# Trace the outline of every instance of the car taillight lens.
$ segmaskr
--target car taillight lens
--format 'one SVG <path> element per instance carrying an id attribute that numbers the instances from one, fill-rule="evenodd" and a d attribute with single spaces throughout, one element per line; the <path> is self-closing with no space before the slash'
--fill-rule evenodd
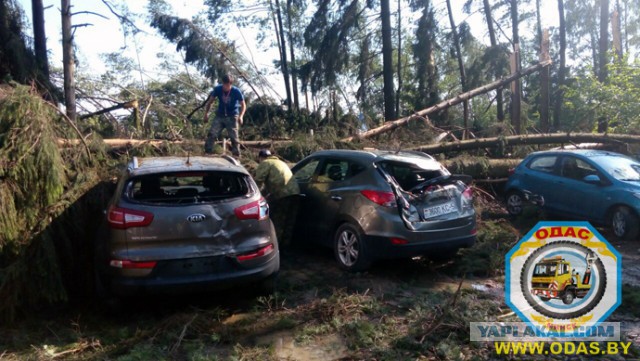
<path id="1" fill-rule="evenodd" d="M 387 207 L 396 207 L 396 202 L 395 195 L 391 192 L 386 192 L 371 190 L 364 190 L 360 193 L 366 197 L 366 198 L 379 205 Z"/>
<path id="2" fill-rule="evenodd" d="M 510 176 L 514 174 L 515 172 L 515 168 L 509 168 L 508 171 L 508 175 Z"/>
<path id="3" fill-rule="evenodd" d="M 112 206 L 109 210 L 107 220 L 110 227 L 118 229 L 126 229 L 132 227 L 141 227 L 148 226 L 153 221 L 154 215 L 149 212 L 134 210 Z"/>
<path id="4" fill-rule="evenodd" d="M 259 201 L 255 201 L 241 206 L 234 209 L 234 213 L 238 219 L 243 220 L 253 219 L 260 220 L 267 218 L 269 214 L 269 207 L 265 199 L 261 198 Z"/>
<path id="5" fill-rule="evenodd" d="M 396 238 L 391 238 L 391 243 L 394 245 L 401 245 L 408 244 L 408 241 L 406 239 Z"/>
<path id="6" fill-rule="evenodd" d="M 473 199 L 473 191 L 472 187 L 468 187 L 462 192 L 462 196 L 465 200 L 470 201 Z"/>
<path id="7" fill-rule="evenodd" d="M 258 249 L 258 250 L 236 256 L 237 261 L 246 261 L 257 258 L 265 256 L 273 252 L 275 248 L 273 244 L 268 244 L 268 245 Z"/>
<path id="8" fill-rule="evenodd" d="M 110 260 L 110 266 L 112 267 L 124 269 L 151 269 L 155 267 L 157 263 L 156 261 L 142 261 L 120 260 Z"/>

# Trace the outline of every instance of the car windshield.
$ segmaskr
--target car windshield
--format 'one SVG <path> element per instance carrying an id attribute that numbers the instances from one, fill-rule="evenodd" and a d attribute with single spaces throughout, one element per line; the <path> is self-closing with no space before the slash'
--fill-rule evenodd
<path id="1" fill-rule="evenodd" d="M 640 181 L 640 163 L 639 163 L 631 158 L 625 156 L 603 155 L 590 158 L 609 174 L 617 180 L 630 181 Z"/>
<path id="2" fill-rule="evenodd" d="M 247 195 L 251 188 L 246 175 L 234 172 L 174 172 L 172 173 L 161 173 L 142 176 L 134 178 L 130 181 L 126 191 L 127 197 L 132 200 L 148 203 L 195 203 L 208 202 Z"/>

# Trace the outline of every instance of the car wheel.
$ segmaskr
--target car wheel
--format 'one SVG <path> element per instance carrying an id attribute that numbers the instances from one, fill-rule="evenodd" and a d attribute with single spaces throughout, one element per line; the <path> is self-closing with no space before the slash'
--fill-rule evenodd
<path id="1" fill-rule="evenodd" d="M 571 304 L 575 298 L 574 291 L 573 289 L 568 289 L 570 290 L 566 290 L 562 298 L 563 303 L 567 305 Z"/>
<path id="2" fill-rule="evenodd" d="M 274 273 L 268 277 L 263 280 L 259 282 L 257 290 L 259 295 L 262 296 L 268 296 L 274 294 L 276 290 L 278 278 L 278 273 Z"/>
<path id="3" fill-rule="evenodd" d="M 506 199 L 506 204 L 508 213 L 512 216 L 517 216 L 521 215 L 523 210 L 524 198 L 521 192 L 512 190 L 507 194 Z"/>
<path id="4" fill-rule="evenodd" d="M 639 230 L 639 219 L 629 208 L 625 207 L 618 207 L 614 209 L 611 215 L 610 223 L 615 236 L 621 239 L 626 240 L 634 240 L 637 238 Z"/>
<path id="5" fill-rule="evenodd" d="M 351 224 L 345 223 L 340 226 L 335 233 L 334 244 L 334 253 L 340 267 L 348 271 L 356 272 L 366 270 L 372 264 L 367 252 L 366 246 L 358 229 Z"/>

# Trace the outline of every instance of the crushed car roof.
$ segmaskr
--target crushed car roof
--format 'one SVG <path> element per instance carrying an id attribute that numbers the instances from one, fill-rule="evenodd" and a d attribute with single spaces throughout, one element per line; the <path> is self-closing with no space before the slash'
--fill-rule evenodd
<path id="1" fill-rule="evenodd" d="M 352 159 L 357 159 L 363 161 L 391 161 L 409 163 L 414 164 L 420 168 L 427 170 L 439 169 L 442 167 L 440 163 L 431 156 L 423 152 L 411 151 L 399 151 L 377 150 L 322 150 L 312 154 L 312 156 L 323 156 L 328 157 L 335 156 L 348 157 Z"/>
<path id="2" fill-rule="evenodd" d="M 167 157 L 154 157 L 140 158 L 134 157 L 128 165 L 128 169 L 131 175 L 138 175 L 165 172 L 188 171 L 221 170 L 233 171 L 247 173 L 238 161 L 228 156 L 209 156 L 179 157 L 169 156 Z"/>

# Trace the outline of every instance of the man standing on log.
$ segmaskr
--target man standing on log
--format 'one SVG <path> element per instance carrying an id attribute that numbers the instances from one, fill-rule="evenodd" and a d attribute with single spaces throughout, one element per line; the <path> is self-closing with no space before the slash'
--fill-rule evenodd
<path id="1" fill-rule="evenodd" d="M 238 130 L 243 123 L 243 119 L 246 109 L 246 104 L 242 92 L 236 87 L 232 85 L 234 80 L 231 75 L 227 74 L 223 76 L 221 85 L 217 85 L 210 94 L 205 105 L 204 122 L 208 123 L 208 113 L 215 99 L 219 102 L 215 117 L 207 136 L 205 143 L 205 153 L 212 155 L 215 141 L 221 137 L 222 130 L 226 128 L 232 143 L 232 154 L 238 157 L 240 156 Z"/>

